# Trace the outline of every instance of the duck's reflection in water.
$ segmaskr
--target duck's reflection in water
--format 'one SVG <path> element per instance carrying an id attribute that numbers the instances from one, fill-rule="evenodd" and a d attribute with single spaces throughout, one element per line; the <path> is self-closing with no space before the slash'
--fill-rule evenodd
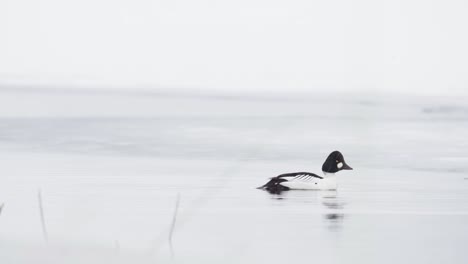
<path id="1" fill-rule="evenodd" d="M 345 215 L 343 211 L 345 204 L 343 200 L 338 197 L 338 192 L 333 190 L 322 190 L 320 191 L 283 191 L 271 193 L 271 199 L 275 200 L 300 201 L 301 203 L 322 204 L 324 213 L 323 215 L 325 220 L 326 227 L 332 231 L 341 229 Z"/>
<path id="2" fill-rule="evenodd" d="M 320 197 L 325 208 L 324 218 L 326 222 L 327 226 L 330 230 L 338 230 L 342 228 L 343 221 L 345 216 L 342 211 L 344 207 L 345 203 L 338 198 L 338 192 L 330 190 L 331 191 L 323 191 L 320 193 Z"/>

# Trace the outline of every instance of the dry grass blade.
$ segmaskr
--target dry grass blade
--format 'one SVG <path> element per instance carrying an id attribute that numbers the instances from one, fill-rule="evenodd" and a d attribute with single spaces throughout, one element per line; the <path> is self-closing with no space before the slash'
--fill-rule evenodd
<path id="1" fill-rule="evenodd" d="M 172 258 L 174 258 L 174 254 L 172 242 L 173 232 L 174 232 L 177 218 L 178 211 L 180 200 L 180 194 L 177 195 L 177 196 L 175 208 L 171 225 L 169 233 L 168 239 L 171 255 Z"/>
<path id="2" fill-rule="evenodd" d="M 48 235 L 45 220 L 43 207 L 41 191 L 40 189 L 38 192 L 38 199 L 40 215 L 42 229 L 43 235 L 45 241 L 48 242 Z"/>

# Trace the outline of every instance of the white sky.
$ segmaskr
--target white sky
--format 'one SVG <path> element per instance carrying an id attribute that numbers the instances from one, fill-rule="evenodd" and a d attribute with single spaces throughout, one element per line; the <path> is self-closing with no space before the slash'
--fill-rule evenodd
<path id="1" fill-rule="evenodd" d="M 176 87 L 191 89 L 202 89 L 303 91 L 328 90 L 351 91 L 371 90 L 388 91 L 409 91 L 428 94 L 468 93 L 468 2 L 464 0 L 391 0 L 387 1 L 369 0 L 331 0 L 327 1 L 295 0 L 241 0 L 231 1 L 209 0 L 85 0 L 75 1 L 53 0 L 1 0 L 0 5 L 0 83 L 63 84 L 83 86 Z"/>

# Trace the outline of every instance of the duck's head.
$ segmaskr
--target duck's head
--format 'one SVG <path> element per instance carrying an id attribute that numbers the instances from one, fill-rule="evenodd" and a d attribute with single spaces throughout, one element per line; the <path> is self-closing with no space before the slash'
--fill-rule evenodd
<path id="1" fill-rule="evenodd" d="M 335 173 L 341 170 L 352 170 L 352 168 L 348 165 L 346 163 L 342 154 L 338 151 L 332 151 L 334 152 L 330 153 L 323 165 L 322 167 L 322 171 L 326 173 Z"/>

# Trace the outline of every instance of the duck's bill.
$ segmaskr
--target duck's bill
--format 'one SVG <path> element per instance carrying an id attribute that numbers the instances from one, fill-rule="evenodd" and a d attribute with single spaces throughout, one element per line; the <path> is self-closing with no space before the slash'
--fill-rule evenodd
<path id="1" fill-rule="evenodd" d="M 342 169 L 345 170 L 353 170 L 353 168 L 351 167 L 345 163 L 344 162 Z"/>

